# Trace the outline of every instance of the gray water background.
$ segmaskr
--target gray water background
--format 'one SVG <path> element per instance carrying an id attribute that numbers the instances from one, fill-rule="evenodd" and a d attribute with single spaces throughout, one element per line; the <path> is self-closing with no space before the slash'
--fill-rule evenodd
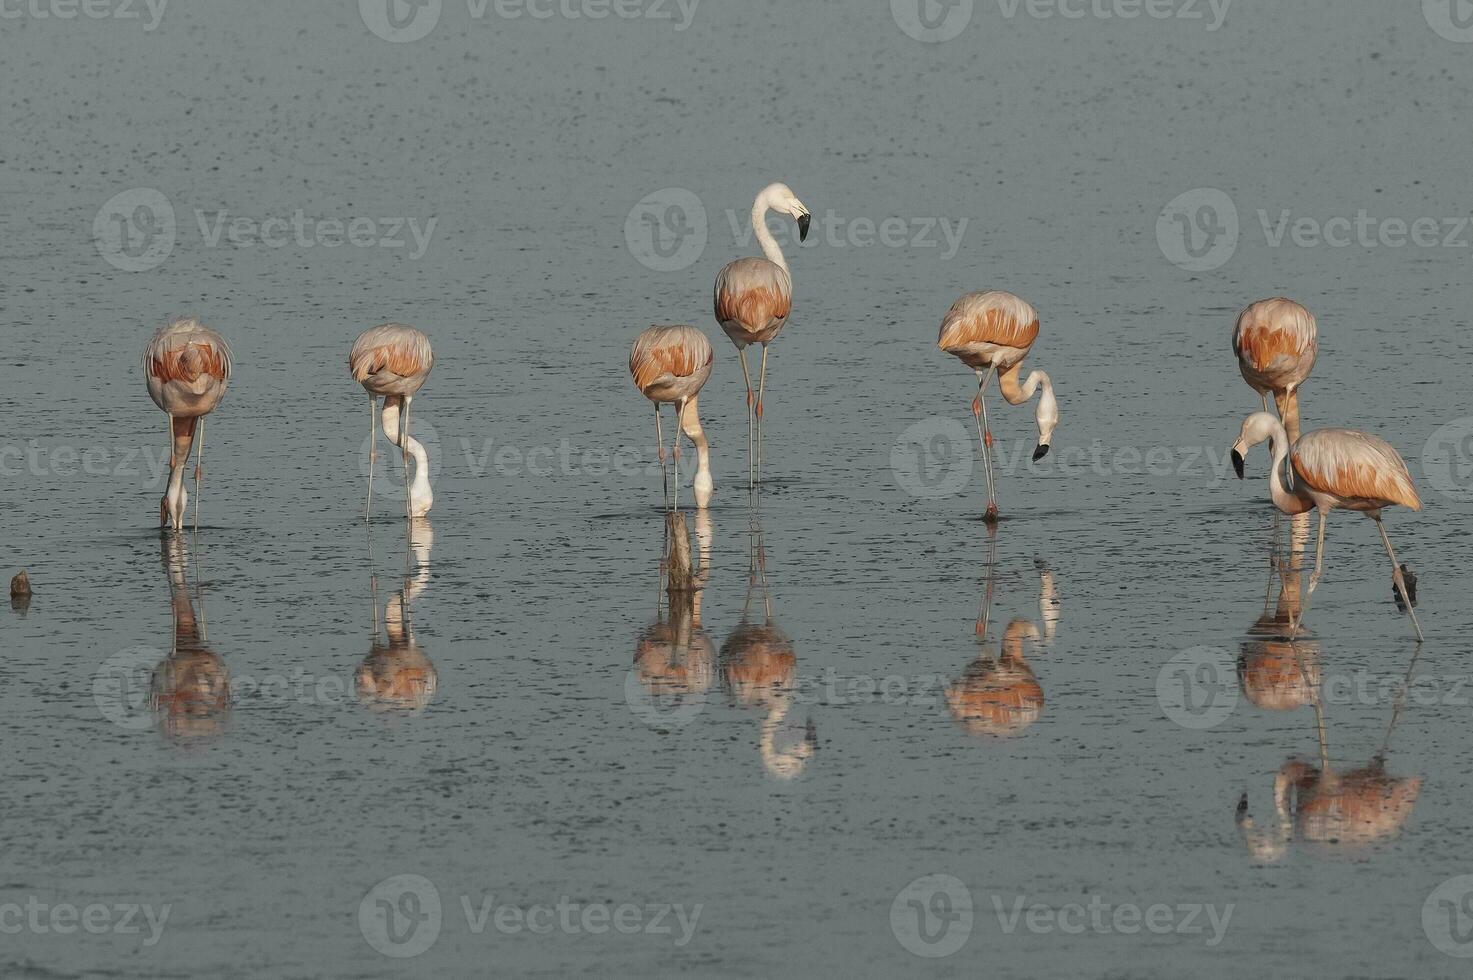
<path id="1" fill-rule="evenodd" d="M 957 39 L 920 44 L 878 3 L 703 2 L 685 31 L 665 21 L 473 18 L 449 0 L 435 31 L 413 44 L 381 41 L 351 3 L 249 4 L 171 5 L 160 23 L 24 17 L 0 23 L 3 386 L 8 446 L 122 453 L 163 448 L 163 418 L 147 400 L 136 357 L 155 326 L 174 313 L 197 312 L 232 341 L 237 373 L 208 430 L 204 529 L 191 550 L 215 648 L 238 678 L 304 673 L 347 683 L 369 648 L 369 572 L 393 582 L 405 551 L 391 498 L 380 500 L 371 559 L 360 518 L 364 399 L 343 368 L 353 335 L 385 319 L 412 322 L 431 334 L 439 362 L 414 414 L 440 440 L 430 584 L 414 605 L 415 632 L 440 674 L 435 702 L 420 716 L 383 719 L 346 696 L 242 700 L 222 738 L 187 746 L 105 721 L 91 692 L 97 668 L 120 650 L 170 646 L 170 592 L 153 523 L 160 482 L 135 472 L 82 473 L 64 463 L 8 470 L 0 496 L 6 569 L 28 567 L 37 593 L 26 615 L 0 615 L 5 855 L 0 901 L 173 903 L 164 937 L 4 935 L 0 963 L 6 976 L 776 975 L 1453 976 L 1463 969 L 1423 936 L 1422 901 L 1445 878 L 1468 872 L 1467 704 L 1414 704 L 1400 719 L 1388 765 L 1426 783 L 1403 834 L 1370 852 L 1339 856 L 1294 848 L 1279 866 L 1256 866 L 1237 839 L 1232 810 L 1244 788 L 1265 816 L 1274 772 L 1288 755 L 1317 753 L 1312 715 L 1239 707 L 1215 730 L 1185 730 L 1162 714 L 1156 677 L 1173 655 L 1201 645 L 1235 651 L 1264 598 L 1270 525 L 1260 448 L 1244 485 L 1188 453 L 1225 450 L 1257 399 L 1238 377 L 1227 343 L 1235 311 L 1251 299 L 1285 292 L 1319 315 L 1322 355 L 1304 395 L 1306 427 L 1346 423 L 1386 435 L 1407 458 L 1428 506 L 1387 518 L 1400 552 L 1422 575 L 1423 673 L 1466 674 L 1468 501 L 1431 488 L 1421 455 L 1435 429 L 1466 416 L 1468 248 L 1271 247 L 1255 214 L 1466 217 L 1468 47 L 1437 36 L 1416 4 L 1235 2 L 1217 32 L 1197 21 L 1008 18 L 984 2 Z M 738 620 L 748 579 L 742 372 L 708 312 L 715 270 L 750 250 L 726 225 L 770 179 L 785 179 L 817 215 L 968 218 L 962 249 L 832 245 L 790 249 L 798 305 L 771 358 L 763 529 L 776 610 L 806 677 L 959 677 L 978 650 L 971 630 L 986 570 L 980 469 L 958 494 L 921 498 L 903 490 L 891 461 L 909 426 L 943 418 L 969 425 L 970 375 L 933 347 L 940 315 L 965 290 L 1007 287 L 1039 306 L 1044 330 L 1028 363 L 1053 375 L 1062 407 L 1053 461 L 1068 447 L 1172 447 L 1170 473 L 1044 466 L 1002 477 L 998 618 L 1036 611 L 1035 554 L 1056 569 L 1062 614 L 1056 643 L 1032 661 L 1048 700 L 1041 721 L 1017 740 L 974 740 L 938 704 L 860 697 L 803 705 L 821 745 L 797 781 L 772 781 L 758 758 L 759 713 L 714 695 L 683 729 L 650 727 L 624 695 L 636 635 L 653 618 L 661 543 L 658 474 L 472 467 L 463 447 L 651 453 L 650 412 L 626 379 L 627 345 L 651 321 L 692 321 L 711 334 L 719 359 L 701 406 L 716 454 L 715 550 L 703 618 L 718 646 Z M 1399 676 L 1413 653 L 1372 527 L 1340 513 L 1311 620 L 1336 671 Z M 501 904 L 702 902 L 696 937 L 470 934 L 458 896 Z M 1227 937 L 1003 933 L 990 902 L 1084 903 L 1096 894 L 1113 903 L 1236 903 Z M 193 212 L 286 216 L 438 218 L 430 249 L 207 247 Z M 890 902 L 911 879 L 938 871 L 963 879 L 979 906 L 974 934 L 955 956 L 921 961 L 891 934 Z M 431 879 L 447 905 L 440 940 L 412 961 L 380 957 L 358 929 L 358 903 L 377 881 L 404 872 Z M 1156 241 L 1157 215 L 1178 193 L 1220 187 L 1241 211 L 1242 240 L 1222 268 L 1194 274 L 1169 262 Z M 178 212 L 178 244 L 157 269 L 125 273 L 100 256 L 92 222 L 105 201 L 130 188 L 158 188 Z M 637 201 L 666 187 L 693 191 L 710 214 L 710 242 L 692 266 L 665 274 L 639 264 L 623 230 Z M 1363 765 L 1382 741 L 1390 702 L 1330 706 L 1330 753 L 1343 766 Z M 1031 448 L 1031 412 L 1004 408 L 994 420 L 1003 445 Z"/>

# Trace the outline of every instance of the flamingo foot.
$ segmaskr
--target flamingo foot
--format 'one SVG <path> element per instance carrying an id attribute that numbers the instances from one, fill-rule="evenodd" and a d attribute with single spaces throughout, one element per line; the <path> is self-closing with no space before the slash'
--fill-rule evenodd
<path id="1" fill-rule="evenodd" d="M 997 525 L 999 518 L 999 513 L 998 508 L 995 502 L 989 502 L 988 506 L 984 514 L 984 522 L 990 525 Z"/>

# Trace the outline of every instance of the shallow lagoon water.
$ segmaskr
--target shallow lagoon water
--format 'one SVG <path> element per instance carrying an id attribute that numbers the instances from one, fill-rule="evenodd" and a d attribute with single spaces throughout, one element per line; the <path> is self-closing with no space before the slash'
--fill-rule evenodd
<path id="1" fill-rule="evenodd" d="M 215 2 L 168 9 L 153 32 L 132 21 L 20 17 L 3 26 L 4 405 L 9 418 L 3 511 L 6 565 L 30 569 L 37 595 L 0 619 L 7 741 L 3 903 L 170 905 L 162 933 L 5 934 L 2 972 L 19 976 L 296 976 L 853 973 L 1452 976 L 1461 969 L 1424 931 L 1423 905 L 1466 861 L 1466 496 L 1457 459 L 1423 459 L 1435 430 L 1465 417 L 1467 247 L 1275 247 L 1259 219 L 1466 216 L 1459 172 L 1467 47 L 1437 35 L 1414 4 L 1293 7 L 1238 0 L 1217 32 L 1194 20 L 1036 18 L 980 3 L 962 34 L 938 45 L 907 38 L 885 5 L 700 4 L 690 22 L 477 17 L 449 2 L 425 39 L 391 44 L 370 32 L 352 3 L 263 12 Z M 1290 756 L 1320 763 L 1314 710 L 1266 711 L 1242 695 L 1215 728 L 1178 725 L 1157 692 L 1174 659 L 1203 647 L 1233 664 L 1265 606 L 1272 525 L 1260 448 L 1238 484 L 1224 454 L 1257 399 L 1239 379 L 1227 344 L 1234 314 L 1247 300 L 1283 292 L 1303 300 L 1320 318 L 1321 357 L 1303 397 L 1306 427 L 1347 423 L 1386 435 L 1408 460 L 1427 507 L 1387 516 L 1400 556 L 1418 571 L 1426 643 L 1417 659 L 1371 524 L 1337 513 L 1310 617 L 1326 692 L 1324 738 L 1335 770 L 1363 768 L 1386 743 L 1386 771 L 1423 780 L 1405 825 L 1374 847 L 1315 846 L 1295 835 L 1275 862 L 1254 858 L 1234 822 L 1243 793 L 1259 828 L 1274 826 L 1273 778 Z M 772 353 L 760 529 L 774 620 L 792 643 L 795 688 L 772 745 L 814 744 L 795 778 L 775 779 L 762 754 L 770 706 L 745 703 L 720 679 L 720 651 L 743 618 L 754 520 L 746 501 L 741 369 L 709 315 L 709 286 L 722 263 L 756 248 L 730 231 L 767 180 L 787 180 L 815 213 L 816 236 L 793 251 L 797 311 Z M 663 524 L 649 413 L 624 372 L 629 341 L 647 323 L 686 320 L 709 331 L 719 362 L 701 402 L 718 481 L 700 621 L 719 657 L 706 695 L 652 709 L 632 671 L 639 638 L 658 613 Z M 1044 331 L 1028 362 L 1055 378 L 1063 415 L 1051 456 L 1003 469 L 995 553 L 980 518 L 985 491 L 968 432 L 972 377 L 934 348 L 936 324 L 956 295 L 986 285 L 1012 289 L 1040 307 Z M 203 527 L 178 553 L 153 530 L 163 429 L 135 361 L 154 325 L 196 311 L 232 341 L 238 370 L 208 429 Z M 414 416 L 436 459 L 434 510 L 411 550 L 383 468 L 372 528 L 361 523 L 363 399 L 343 367 L 356 331 L 393 318 L 427 330 L 439 360 Z M 180 739 L 136 711 L 110 721 L 93 682 L 106 665 L 170 655 L 179 593 L 179 571 L 234 690 L 217 734 Z M 945 696 L 1016 618 L 1041 626 L 1036 558 L 1051 568 L 1058 617 L 1051 642 L 1023 645 L 1044 706 L 1021 735 L 978 738 L 952 718 Z M 351 247 L 209 243 L 219 215 L 290 219 L 436 219 L 427 246 Z M 354 687 L 408 569 L 415 645 L 434 666 L 434 695 L 420 712 L 373 710 Z M 1241 236 L 1228 262 L 1197 273 L 1171 263 L 1156 238 L 1165 204 L 1197 188 L 1220 188 L 1237 206 Z M 463 908 L 557 906 L 701 906 L 693 933 L 572 929 L 474 929 Z M 1004 927 L 1018 900 L 1047 907 L 1232 905 L 1224 933 Z M 892 929 L 892 905 L 915 878 L 953 875 L 976 906 L 966 944 L 948 956 L 916 958 Z M 130 273 L 100 255 L 93 220 L 115 194 L 156 188 L 176 212 L 176 244 L 155 267 Z M 664 273 L 639 263 L 624 230 L 638 201 L 674 187 L 694 194 L 707 213 L 707 245 L 687 267 Z M 411 960 L 384 956 L 371 943 L 375 885 L 400 874 L 430 880 L 442 904 L 435 941 Z M 1011 459 L 1032 450 L 1031 412 L 1000 407 L 993 426 Z M 925 220 L 969 220 L 958 250 L 913 242 Z M 904 218 L 911 242 L 861 247 L 864 223 Z M 975 637 L 992 554 L 987 649 Z M 1422 681 L 1397 705 L 1408 666 Z"/>

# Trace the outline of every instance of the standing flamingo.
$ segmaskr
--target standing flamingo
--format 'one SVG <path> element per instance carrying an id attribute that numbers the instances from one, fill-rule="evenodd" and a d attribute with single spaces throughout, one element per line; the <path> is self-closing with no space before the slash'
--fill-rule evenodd
<path id="1" fill-rule="evenodd" d="M 768 346 L 782 330 L 792 309 L 792 279 L 785 257 L 766 224 L 767 211 L 775 210 L 793 217 L 798 225 L 800 242 L 806 240 L 812 215 L 785 183 L 767 185 L 756 197 L 751 214 L 751 225 L 765 257 L 744 257 L 727 264 L 717 275 L 714 291 L 715 318 L 738 349 L 747 390 L 749 441 L 749 490 L 760 481 L 761 428 Z M 755 404 L 745 353 L 746 346 L 761 344 L 763 352 Z M 754 451 L 754 408 L 756 430 Z"/>
<path id="2" fill-rule="evenodd" d="M 1058 422 L 1058 408 L 1050 378 L 1044 371 L 1032 371 L 1020 388 L 1021 364 L 1040 332 L 1038 313 L 1029 303 L 1005 291 L 982 291 L 964 295 L 954 303 L 942 321 L 937 346 L 958 358 L 975 371 L 980 384 L 971 405 L 984 457 L 989 499 L 985 520 L 994 524 L 998 516 L 991 456 L 993 439 L 983 398 L 986 385 L 996 372 L 1002 396 L 1012 405 L 1024 404 L 1042 389 L 1035 414 L 1040 438 L 1032 457 L 1036 462 L 1048 452 L 1052 434 Z"/>
<path id="3" fill-rule="evenodd" d="M 424 517 L 433 504 L 427 453 L 422 445 L 410 436 L 410 407 L 413 397 L 426 381 L 433 367 L 434 357 L 427 335 L 410 326 L 388 322 L 366 330 L 354 342 L 348 360 L 351 376 L 367 390 L 370 401 L 370 465 L 365 520 L 370 516 L 374 465 L 376 460 L 376 398 L 383 395 L 382 421 L 385 433 L 401 450 L 405 472 L 407 518 Z M 409 458 L 415 457 L 416 469 L 411 487 Z M 402 429 L 400 423 L 401 406 L 403 416 Z"/>
<path id="4" fill-rule="evenodd" d="M 1255 302 L 1244 309 L 1237 319 L 1233 337 L 1233 347 L 1243 379 L 1261 396 L 1264 411 L 1269 412 L 1268 398 L 1271 392 L 1291 443 L 1300 437 L 1298 389 L 1311 373 L 1317 354 L 1317 325 L 1314 317 L 1303 305 L 1285 298 L 1273 298 Z"/>
<path id="5" fill-rule="evenodd" d="M 693 481 L 693 490 L 699 508 L 707 508 L 713 491 L 708 443 L 699 419 L 698 395 L 711 374 L 714 355 L 710 342 L 700 330 L 690 325 L 655 325 L 642 332 L 634 342 L 629 361 L 630 374 L 635 385 L 655 406 L 658 452 L 664 474 L 665 454 L 660 416 L 660 403 L 673 403 L 676 411 L 677 432 L 671 442 L 675 466 L 675 501 L 678 509 L 679 473 L 679 437 L 682 430 L 697 448 L 698 468 Z M 668 474 L 665 478 L 666 503 L 670 502 Z"/>
<path id="6" fill-rule="evenodd" d="M 1383 507 L 1399 504 L 1419 511 L 1422 504 L 1403 460 L 1391 445 L 1379 437 L 1355 430 L 1334 428 L 1311 431 L 1291 444 L 1283 424 L 1265 411 L 1248 416 L 1232 449 L 1232 460 L 1239 479 L 1243 478 L 1245 453 L 1255 445 L 1269 439 L 1274 462 L 1269 477 L 1272 501 L 1279 510 L 1290 515 L 1305 513 L 1311 508 L 1318 508 L 1319 522 L 1316 562 L 1298 618 L 1299 623 L 1322 574 L 1326 521 L 1331 509 L 1362 511 L 1376 523 L 1392 565 L 1394 583 L 1403 596 L 1407 594 L 1404 578 L 1380 515 Z M 1285 459 L 1289 459 L 1294 477 L 1293 489 L 1285 489 L 1281 476 Z M 1414 608 L 1407 605 L 1419 642 L 1424 638 Z"/>
<path id="7" fill-rule="evenodd" d="M 171 525 L 175 531 L 181 530 L 188 494 L 184 487 L 184 471 L 198 430 L 199 440 L 194 477 L 196 485 L 194 528 L 198 532 L 200 488 L 203 452 L 203 418 L 219 404 L 227 388 L 232 368 L 232 355 L 224 338 L 192 317 L 180 317 L 172 320 L 155 333 L 145 349 L 142 364 L 149 393 L 155 404 L 169 415 L 171 453 L 169 483 L 160 504 L 161 525 Z"/>

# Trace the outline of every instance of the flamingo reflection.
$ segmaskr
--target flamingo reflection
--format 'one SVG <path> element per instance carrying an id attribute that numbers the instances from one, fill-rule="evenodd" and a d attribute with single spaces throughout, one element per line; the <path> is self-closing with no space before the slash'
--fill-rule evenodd
<path id="1" fill-rule="evenodd" d="M 183 535 L 161 536 L 161 558 L 169 576 L 173 625 L 173 638 L 170 654 L 155 667 L 151 678 L 150 704 L 161 732 L 168 738 L 178 741 L 198 740 L 220 734 L 228 723 L 232 708 L 229 671 L 223 659 L 210 649 L 203 615 L 197 617 L 188 582 L 188 556 Z"/>
<path id="2" fill-rule="evenodd" d="M 797 659 L 791 640 L 775 623 L 767 577 L 761 527 L 753 516 L 749 532 L 749 570 L 747 594 L 740 621 L 722 646 L 720 653 L 722 683 L 731 698 L 739 704 L 766 710 L 759 741 L 760 754 L 767 774 L 782 780 L 792 780 L 801 774 L 817 747 L 816 727 L 810 718 L 801 725 L 784 724 L 794 705 Z M 754 598 L 760 595 L 761 618 L 753 616 Z"/>
<path id="3" fill-rule="evenodd" d="M 989 529 L 986 588 L 976 624 L 976 638 L 981 651 L 961 677 L 946 688 L 945 697 L 952 717 L 970 734 L 977 736 L 1015 736 L 1023 733 L 1041 717 L 1045 699 L 1041 685 L 1025 657 L 1025 642 L 1046 645 L 1053 641 L 1061 614 L 1051 570 L 1043 559 L 1033 559 L 1039 579 L 1039 621 L 1043 623 L 1042 631 L 1034 621 L 1015 617 L 1003 631 L 998 656 L 993 656 L 986 645 L 996 584 L 996 533 Z"/>
<path id="4" fill-rule="evenodd" d="M 698 566 L 692 563 L 685 515 L 678 512 L 666 513 L 664 554 L 662 559 L 655 620 L 638 635 L 634 659 L 636 677 L 651 697 L 661 700 L 703 696 L 714 684 L 715 645 L 701 622 L 701 598 L 708 577 L 713 528 L 709 514 L 704 508 L 696 513 L 696 533 L 700 558 Z"/>
<path id="5" fill-rule="evenodd" d="M 1279 546 L 1278 517 L 1274 516 L 1274 544 L 1269 561 L 1269 582 L 1262 613 L 1249 628 L 1247 637 L 1241 645 L 1238 663 L 1238 677 L 1241 690 L 1251 703 L 1266 710 L 1287 711 L 1311 705 L 1320 679 L 1320 642 L 1300 628 L 1297 639 L 1290 641 L 1294 625 L 1300 622 L 1304 592 L 1303 558 L 1310 527 L 1307 514 L 1292 518 L 1288 555 Z"/>
<path id="6" fill-rule="evenodd" d="M 413 578 L 406 575 L 402 588 L 391 595 L 385 605 L 382 634 L 377 620 L 378 604 L 376 585 L 373 589 L 374 636 L 370 651 L 355 672 L 354 681 L 359 701 L 375 711 L 418 714 L 433 700 L 438 681 L 435 666 L 414 639 L 411 611 L 412 601 L 424 591 L 430 581 L 430 554 L 433 542 L 433 531 L 427 518 L 417 517 L 412 520 L 410 528 L 410 547 L 418 570 Z"/>

